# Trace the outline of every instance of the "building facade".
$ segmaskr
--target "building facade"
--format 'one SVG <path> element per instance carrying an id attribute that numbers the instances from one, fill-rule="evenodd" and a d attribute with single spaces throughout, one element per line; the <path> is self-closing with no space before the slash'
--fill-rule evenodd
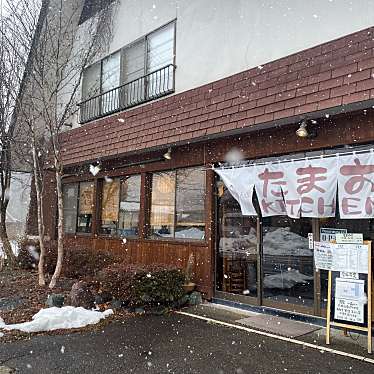
<path id="1" fill-rule="evenodd" d="M 332 217 L 290 217 L 286 215 L 264 216 L 257 194 L 253 196 L 256 215 L 243 215 L 239 204 L 213 169 L 228 161 L 260 163 L 371 149 L 374 138 L 374 19 L 359 3 L 315 1 L 308 5 L 295 0 L 264 2 L 260 5 L 246 1 L 123 1 L 111 3 L 115 8 L 113 37 L 106 54 L 87 66 L 83 75 L 79 112 L 72 129 L 63 133 L 61 139 L 64 167 L 64 224 L 66 245 L 78 249 L 109 250 L 131 263 L 165 263 L 185 267 L 190 254 L 194 254 L 194 278 L 207 299 L 215 297 L 318 316 L 325 316 L 327 278 L 324 272 L 314 270 L 313 251 L 308 248 L 308 233 L 318 240 L 329 229 L 342 229 L 351 232 L 362 232 L 368 241 L 374 234 L 372 228 L 374 216 L 363 219 L 341 219 L 337 208 Z M 52 208 L 48 213 L 48 234 L 55 239 L 56 212 Z M 81 24 L 94 13 L 87 4 L 83 6 Z M 295 134 L 302 122 L 309 135 L 301 138 Z M 364 1 L 364 7 L 371 8 L 373 1 Z"/>

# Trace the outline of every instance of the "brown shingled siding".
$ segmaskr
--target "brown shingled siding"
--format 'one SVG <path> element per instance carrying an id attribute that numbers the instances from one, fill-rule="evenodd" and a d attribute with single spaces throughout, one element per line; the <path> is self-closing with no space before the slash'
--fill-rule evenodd
<path id="1" fill-rule="evenodd" d="M 194 140 L 236 129 L 245 129 L 264 123 L 316 111 L 354 103 L 374 98 L 374 27 L 372 27 L 303 51 L 194 89 L 87 124 L 63 134 L 62 138 L 64 163 L 68 165 L 83 162 L 104 156 L 109 157 L 136 151 L 190 140 Z M 125 119 L 124 123 L 118 122 L 119 118 Z"/>

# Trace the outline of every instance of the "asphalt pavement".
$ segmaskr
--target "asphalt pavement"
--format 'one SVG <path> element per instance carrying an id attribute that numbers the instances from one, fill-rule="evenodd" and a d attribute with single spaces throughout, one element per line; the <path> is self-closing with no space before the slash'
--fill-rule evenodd
<path id="1" fill-rule="evenodd" d="M 284 373 L 301 374 L 334 373 L 338 374 L 349 373 L 372 374 L 374 370 L 373 364 L 317 350 L 232 328 L 218 325 L 179 314 L 171 314 L 167 316 L 142 316 L 132 317 L 123 322 L 115 322 L 107 326 L 100 332 L 75 333 L 64 335 L 51 336 L 39 335 L 28 340 L 0 344 L 0 365 L 15 369 L 17 373 L 72 373 L 76 374 L 93 373 L 182 373 L 253 374 Z"/>

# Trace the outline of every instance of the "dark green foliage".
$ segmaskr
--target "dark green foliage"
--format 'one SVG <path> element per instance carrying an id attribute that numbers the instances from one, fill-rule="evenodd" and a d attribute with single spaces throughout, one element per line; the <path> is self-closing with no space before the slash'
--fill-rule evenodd
<path id="1" fill-rule="evenodd" d="M 135 265 L 115 264 L 99 272 L 96 279 L 92 284 L 96 287 L 96 291 L 105 295 L 109 294 L 115 299 L 121 300 L 126 304 L 132 306 L 142 306 L 146 307 L 161 306 L 170 306 L 184 295 L 183 285 L 185 280 L 185 276 L 181 270 L 174 267 L 159 265 L 153 265 L 149 266 L 141 265 Z"/>

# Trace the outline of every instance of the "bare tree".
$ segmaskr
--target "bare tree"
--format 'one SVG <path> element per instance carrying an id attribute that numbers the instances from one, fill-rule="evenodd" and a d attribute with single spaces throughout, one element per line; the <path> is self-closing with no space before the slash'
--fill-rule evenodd
<path id="1" fill-rule="evenodd" d="M 79 25 L 79 21 L 83 6 L 82 1 L 45 0 L 43 4 L 46 10 L 38 37 L 37 43 L 33 45 L 31 63 L 28 73 L 28 84 L 21 104 L 24 122 L 28 124 L 29 133 L 28 137 L 31 141 L 31 152 L 38 205 L 38 229 L 40 238 L 44 239 L 44 224 L 42 200 L 43 171 L 40 165 L 40 157 L 45 159 L 47 167 L 53 170 L 55 177 L 58 215 L 57 234 L 57 258 L 55 270 L 49 285 L 50 289 L 54 287 L 61 273 L 64 255 L 63 234 L 63 194 L 62 187 L 63 165 L 60 137 L 76 116 L 80 85 L 85 67 L 106 49 L 111 33 L 112 8 L 114 3 Z M 43 284 L 44 277 L 42 272 L 44 253 L 44 246 L 42 243 L 43 253 L 39 262 L 39 283 Z M 43 147 L 38 147 L 41 138 L 45 149 L 49 149 L 47 154 L 42 154 Z"/>
<path id="2" fill-rule="evenodd" d="M 15 167 L 16 162 L 13 157 L 16 149 L 23 146 L 19 141 L 16 124 L 19 106 L 19 100 L 25 75 L 29 52 L 31 47 L 38 17 L 39 9 L 40 4 L 38 0 L 31 2 L 24 0 L 5 0 L 1 2 L 0 17 L 0 237 L 6 257 L 10 266 L 16 265 L 16 259 L 11 247 L 7 232 L 6 223 L 6 213 L 9 202 L 9 191 L 12 175 L 12 171 Z"/>

